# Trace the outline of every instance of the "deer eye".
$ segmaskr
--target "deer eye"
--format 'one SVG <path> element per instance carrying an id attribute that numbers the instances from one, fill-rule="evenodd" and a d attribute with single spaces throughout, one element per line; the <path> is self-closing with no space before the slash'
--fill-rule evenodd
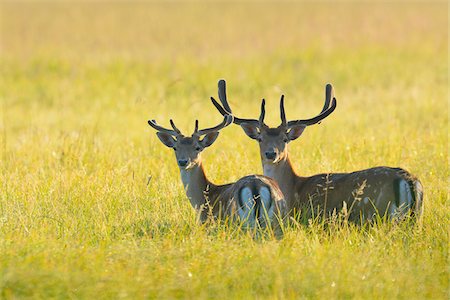
<path id="1" fill-rule="evenodd" d="M 177 150 L 176 147 L 172 147 L 172 148 L 175 152 Z"/>
<path id="2" fill-rule="evenodd" d="M 261 138 L 257 138 L 258 143 L 259 142 L 262 142 L 262 139 Z"/>
<path id="3" fill-rule="evenodd" d="M 200 151 L 202 149 L 200 147 L 196 147 L 195 149 L 196 151 Z"/>

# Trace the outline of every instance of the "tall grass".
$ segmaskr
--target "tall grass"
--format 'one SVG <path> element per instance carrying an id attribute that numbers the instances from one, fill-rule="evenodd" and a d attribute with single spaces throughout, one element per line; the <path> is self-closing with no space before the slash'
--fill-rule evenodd
<path id="1" fill-rule="evenodd" d="M 0 298 L 285 298 L 372 298 L 448 299 L 448 53 L 448 6 L 444 3 L 293 3 L 201 4 L 175 3 L 79 3 L 1 2 L 1 98 L 0 263 Z M 291 156 L 299 173 L 307 175 L 330 171 L 351 171 L 379 165 L 402 166 L 420 178 L 425 188 L 424 214 L 417 224 L 380 224 L 367 228 L 348 225 L 314 223 L 288 227 L 283 239 L 257 239 L 230 226 L 199 226 L 183 190 L 172 152 L 163 146 L 145 122 L 151 117 L 166 125 L 169 118 L 174 118 L 184 132 L 192 130 L 196 117 L 204 127 L 222 120 L 207 98 L 216 94 L 217 79 L 226 77 L 230 102 L 240 116 L 256 117 L 262 96 L 267 100 L 267 122 L 274 125 L 279 122 L 278 101 L 281 92 L 286 95 L 287 118 L 308 117 L 320 111 L 326 81 L 334 84 L 338 101 L 337 111 L 321 125 L 309 128 L 301 138 L 290 145 Z M 256 144 L 249 140 L 236 125 L 223 129 L 217 142 L 203 154 L 207 175 L 215 183 L 226 183 L 252 173 L 262 173 Z"/>

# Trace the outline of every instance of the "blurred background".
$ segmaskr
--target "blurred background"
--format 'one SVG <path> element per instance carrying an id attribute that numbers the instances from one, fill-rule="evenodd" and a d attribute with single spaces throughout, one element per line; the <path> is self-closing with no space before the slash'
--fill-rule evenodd
<path id="1" fill-rule="evenodd" d="M 209 101 L 209 96 L 216 96 L 218 78 L 227 79 L 229 99 L 236 114 L 246 117 L 258 116 L 261 97 L 267 98 L 267 122 L 273 126 L 279 123 L 278 100 L 283 92 L 286 96 L 287 117 L 291 119 L 311 117 L 319 111 L 323 103 L 325 82 L 333 83 L 338 101 L 338 110 L 321 126 L 312 126 L 303 137 L 309 151 L 316 152 L 317 148 L 329 148 L 339 144 L 348 150 L 357 145 L 364 154 L 376 143 L 389 153 L 390 147 L 422 145 L 436 136 L 442 143 L 447 136 L 442 130 L 447 124 L 447 47 L 448 25 L 446 4 L 437 2 L 417 3 L 398 2 L 298 3 L 154 2 L 3 2 L 1 8 L 3 96 L 2 128 L 8 141 L 5 147 L 9 150 L 20 148 L 16 141 L 22 137 L 24 143 L 34 138 L 33 145 L 41 145 L 52 134 L 87 133 L 108 148 L 115 148 L 126 156 L 123 142 L 133 144 L 156 139 L 145 120 L 152 118 L 167 126 L 170 117 L 187 133 L 192 132 L 195 118 L 200 119 L 200 126 L 212 125 L 222 120 Z M 432 152 L 444 159 L 446 142 L 439 146 L 433 142 L 433 149 L 424 154 L 409 151 L 377 158 L 373 155 L 347 165 L 339 159 L 321 168 L 347 170 L 385 163 L 406 164 L 405 156 L 411 155 L 431 168 L 430 159 L 423 159 Z M 229 127 L 218 143 L 220 149 L 234 148 L 226 137 L 230 131 L 240 138 L 238 144 L 251 145 L 249 155 L 251 170 L 246 172 L 260 172 L 256 146 L 246 139 L 238 127 Z M 167 151 L 158 145 L 153 155 L 167 156 Z"/>
<path id="2" fill-rule="evenodd" d="M 404 131 L 392 139 L 406 138 L 408 142 L 414 141 L 417 130 L 421 131 L 421 139 L 426 138 L 428 128 L 442 128 L 446 123 L 447 52 L 448 25 L 446 4 L 437 2 L 417 3 L 398 2 L 306 3 L 239 3 L 213 2 L 195 3 L 173 2 L 93 2 L 3 2 L 1 6 L 3 97 L 3 129 L 12 139 L 6 145 L 14 147 L 14 140 L 30 129 L 38 133 L 87 130 L 96 130 L 95 136 L 116 139 L 148 140 L 147 118 L 154 118 L 164 125 L 172 117 L 187 133 L 193 129 L 194 118 L 199 118 L 201 126 L 220 122 L 220 117 L 209 102 L 209 96 L 216 96 L 217 79 L 224 78 L 228 81 L 228 95 L 236 113 L 246 117 L 258 116 L 261 97 L 266 97 L 268 110 L 267 122 L 275 126 L 279 121 L 278 102 L 281 94 L 285 93 L 288 118 L 305 118 L 317 113 L 322 104 L 325 82 L 334 84 L 339 108 L 322 126 L 316 126 L 304 138 L 323 133 L 331 140 L 328 147 L 341 140 L 371 138 L 379 141 L 389 130 Z M 354 137 L 355 128 L 364 128 L 364 136 Z"/>

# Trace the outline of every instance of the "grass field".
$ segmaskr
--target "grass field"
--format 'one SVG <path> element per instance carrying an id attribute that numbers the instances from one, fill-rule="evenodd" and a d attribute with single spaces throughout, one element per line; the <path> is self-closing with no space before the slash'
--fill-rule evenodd
<path id="1" fill-rule="evenodd" d="M 222 299 L 274 298 L 449 299 L 448 112 L 448 6 L 447 2 L 421 3 L 291 3 L 275 4 L 265 3 L 229 4 L 221 2 L 194 3 L 46 2 L 0 2 L 1 17 L 0 146 L 0 298 L 7 299 L 213 298 Z M 329 171 L 351 171 L 379 165 L 402 166 L 420 178 L 425 188 L 424 215 L 414 226 L 383 224 L 363 229 L 352 226 L 299 225 L 287 228 L 283 239 L 256 240 L 232 227 L 197 225 L 194 212 L 183 191 L 173 153 L 161 144 L 146 121 L 153 117 L 165 126 L 172 117 L 183 131 L 192 131 L 196 117 L 202 126 L 214 125 L 222 120 L 209 101 L 209 96 L 216 96 L 218 78 L 227 78 L 229 100 L 236 113 L 245 117 L 257 117 L 261 97 L 266 97 L 267 123 L 274 125 L 279 123 L 278 99 L 284 92 L 288 118 L 306 118 L 317 113 L 322 107 L 325 82 L 334 83 L 339 108 L 323 124 L 309 128 L 289 149 L 298 172 L 306 176 Z M 214 183 L 226 183 L 252 173 L 262 173 L 257 146 L 235 125 L 223 130 L 217 142 L 203 154 L 207 174 Z"/>

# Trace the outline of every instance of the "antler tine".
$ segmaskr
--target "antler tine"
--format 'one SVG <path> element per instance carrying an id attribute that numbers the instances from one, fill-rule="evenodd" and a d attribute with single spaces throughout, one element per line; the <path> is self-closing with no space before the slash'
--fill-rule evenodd
<path id="1" fill-rule="evenodd" d="M 180 133 L 173 130 L 167 129 L 157 124 L 155 120 L 148 120 L 148 124 L 152 127 L 158 131 L 167 133 L 171 135 L 176 136 Z"/>
<path id="2" fill-rule="evenodd" d="M 194 134 L 198 132 L 198 127 L 199 123 L 197 119 L 195 122 Z"/>
<path id="3" fill-rule="evenodd" d="M 181 132 L 175 125 L 172 119 L 170 119 L 170 123 L 172 127 L 176 133 L 181 134 Z"/>
<path id="4" fill-rule="evenodd" d="M 232 112 L 232 111 L 227 101 L 226 90 L 226 81 L 222 79 L 218 81 L 218 93 L 219 99 L 221 102 L 223 106 L 223 108 L 231 114 Z"/>
<path id="5" fill-rule="evenodd" d="M 261 111 L 259 119 L 259 123 L 262 124 L 264 123 L 265 111 L 265 99 L 262 99 L 261 106 Z"/>
<path id="6" fill-rule="evenodd" d="M 224 115 L 224 120 L 218 125 L 213 127 L 200 130 L 198 130 L 193 134 L 199 136 L 204 135 L 211 132 L 218 131 L 227 126 L 233 123 L 233 116 L 228 114 L 225 117 Z"/>
<path id="7" fill-rule="evenodd" d="M 325 91 L 325 102 L 323 107 L 322 112 L 324 111 L 329 107 L 331 99 L 334 98 L 333 92 L 333 88 L 331 84 L 328 83 L 326 86 Z"/>
<path id="8" fill-rule="evenodd" d="M 231 113 L 225 110 L 227 109 L 225 109 L 212 97 L 210 97 L 211 100 L 213 104 L 220 113 L 224 116 L 228 114 L 229 114 Z"/>
<path id="9" fill-rule="evenodd" d="M 284 104 L 284 95 L 282 95 L 280 101 L 280 110 L 281 124 L 282 126 L 286 126 L 287 123 L 286 118 Z"/>

